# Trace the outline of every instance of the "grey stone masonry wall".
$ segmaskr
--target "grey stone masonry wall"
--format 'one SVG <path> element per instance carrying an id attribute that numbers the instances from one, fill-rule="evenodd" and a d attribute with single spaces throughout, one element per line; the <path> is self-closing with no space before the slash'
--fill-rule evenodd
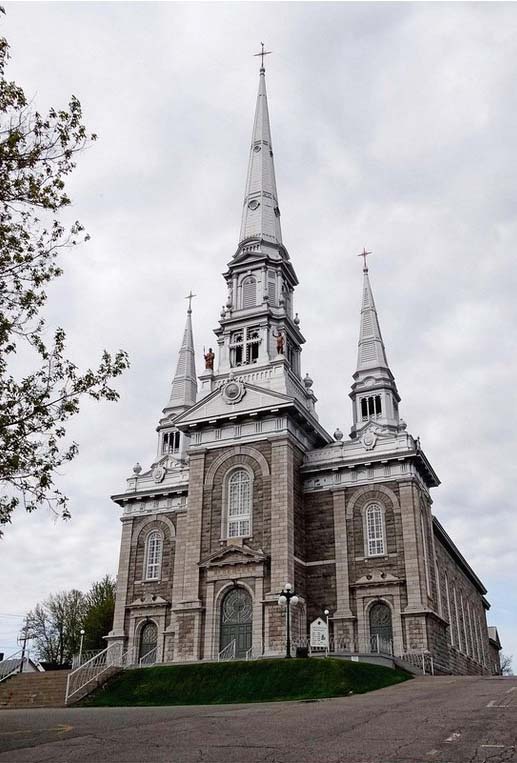
<path id="1" fill-rule="evenodd" d="M 130 580 L 128 588 L 129 594 L 128 604 L 135 600 L 148 594 L 158 595 L 170 602 L 171 596 L 176 541 L 175 528 L 175 519 L 174 514 L 134 519 L 130 553 Z M 160 580 L 145 580 L 145 548 L 147 536 L 154 530 L 159 530 L 163 536 L 163 546 Z M 174 525 L 172 531 L 170 525 Z"/>
<path id="2" fill-rule="evenodd" d="M 489 641 L 486 617 L 486 608 L 482 594 L 458 563 L 435 535 L 435 543 L 438 574 L 440 583 L 443 618 L 449 626 L 445 628 L 445 643 L 434 638 L 430 646 L 431 651 L 435 653 L 450 673 L 472 675 L 490 673 Z"/>

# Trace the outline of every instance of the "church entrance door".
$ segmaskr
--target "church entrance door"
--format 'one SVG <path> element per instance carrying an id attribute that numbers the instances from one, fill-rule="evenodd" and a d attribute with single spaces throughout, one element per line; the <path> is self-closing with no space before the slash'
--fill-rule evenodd
<path id="1" fill-rule="evenodd" d="M 139 653 L 139 664 L 154 664 L 156 660 L 157 634 L 158 635 L 156 623 L 149 621 L 143 627 L 140 634 Z"/>
<path id="2" fill-rule="evenodd" d="M 220 643 L 219 649 L 222 650 L 234 640 L 236 648 L 235 653 L 236 658 L 244 658 L 252 645 L 252 600 L 250 594 L 242 588 L 234 588 L 224 597 L 221 608 Z"/>
<path id="3" fill-rule="evenodd" d="M 369 615 L 370 631 L 370 651 L 391 654 L 393 653 L 393 636 L 391 610 L 387 604 L 380 602 L 374 604 L 370 609 Z"/>

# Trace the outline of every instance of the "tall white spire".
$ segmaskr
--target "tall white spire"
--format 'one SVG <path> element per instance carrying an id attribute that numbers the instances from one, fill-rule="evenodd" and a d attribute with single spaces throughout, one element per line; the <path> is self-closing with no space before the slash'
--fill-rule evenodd
<path id="1" fill-rule="evenodd" d="M 282 245 L 282 238 L 280 222 L 280 215 L 276 185 L 265 79 L 265 70 L 262 64 L 260 69 L 259 84 L 251 144 L 239 242 L 251 238 L 255 238 L 275 244 Z"/>
<path id="2" fill-rule="evenodd" d="M 363 269 L 363 291 L 358 349 L 357 371 L 361 371 L 372 368 L 377 368 L 381 367 L 388 368 L 388 364 L 384 345 L 380 329 L 378 317 L 372 290 L 369 278 L 368 268 L 365 261 Z"/>
<path id="3" fill-rule="evenodd" d="M 370 282 L 366 258 L 369 253 L 365 249 L 361 255 L 364 259 L 362 299 L 358 351 L 357 367 L 353 376 L 354 381 L 350 395 L 353 402 L 353 423 L 351 436 L 355 437 L 365 427 L 373 422 L 380 427 L 399 428 L 402 423 L 399 418 L 398 405 L 400 399 L 394 377 L 388 365 L 385 348 L 381 333 L 377 311 Z"/>
<path id="4" fill-rule="evenodd" d="M 189 299 L 189 304 L 182 343 L 179 352 L 177 365 L 171 388 L 170 398 L 165 410 L 167 412 L 174 408 L 179 413 L 191 406 L 196 402 L 197 392 L 197 381 L 195 363 L 194 341 L 193 337 L 191 300 L 194 295 L 191 293 L 187 299 Z"/>

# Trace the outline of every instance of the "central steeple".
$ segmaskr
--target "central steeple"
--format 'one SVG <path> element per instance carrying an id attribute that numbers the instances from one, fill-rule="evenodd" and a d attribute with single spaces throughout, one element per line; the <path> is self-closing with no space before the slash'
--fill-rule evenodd
<path id="1" fill-rule="evenodd" d="M 300 330 L 300 320 L 294 309 L 294 291 L 299 282 L 282 239 L 272 144 L 269 111 L 265 79 L 265 69 L 262 62 L 259 73 L 259 83 L 250 145 L 240 232 L 237 248 L 223 276 L 227 285 L 228 293 L 220 315 L 219 327 L 215 329 L 218 347 L 217 360 L 211 359 L 202 376 L 201 397 L 205 396 L 217 386 L 236 376 L 249 378 L 269 389 L 296 397 L 313 413 L 315 395 L 301 380 L 301 348 L 305 340 Z"/>
<path id="2" fill-rule="evenodd" d="M 260 69 L 259 84 L 250 151 L 239 242 L 252 238 L 281 245 L 282 239 L 279 209 L 275 175 L 264 67 Z"/>

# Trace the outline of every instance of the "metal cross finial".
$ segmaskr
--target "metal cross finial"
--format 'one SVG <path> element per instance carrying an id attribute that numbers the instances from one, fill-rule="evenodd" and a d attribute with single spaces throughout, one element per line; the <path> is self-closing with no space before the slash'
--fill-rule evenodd
<path id="1" fill-rule="evenodd" d="M 198 295 L 193 294 L 192 291 L 191 289 L 189 295 L 186 296 L 185 299 L 189 300 L 188 312 L 190 313 L 192 310 L 191 306 L 192 300 L 192 298 L 196 297 Z"/>
<path id="2" fill-rule="evenodd" d="M 253 55 L 256 57 L 260 56 L 261 58 L 261 70 L 265 69 L 264 68 L 264 56 L 269 54 L 272 52 L 270 51 L 265 51 L 265 47 L 263 42 L 261 42 L 261 52 Z"/>
<path id="3" fill-rule="evenodd" d="M 368 270 L 367 261 L 366 259 L 368 255 L 372 254 L 372 252 L 368 252 L 365 248 L 363 248 L 363 252 L 358 255 L 358 256 L 363 257 L 363 272 L 367 272 Z"/>

